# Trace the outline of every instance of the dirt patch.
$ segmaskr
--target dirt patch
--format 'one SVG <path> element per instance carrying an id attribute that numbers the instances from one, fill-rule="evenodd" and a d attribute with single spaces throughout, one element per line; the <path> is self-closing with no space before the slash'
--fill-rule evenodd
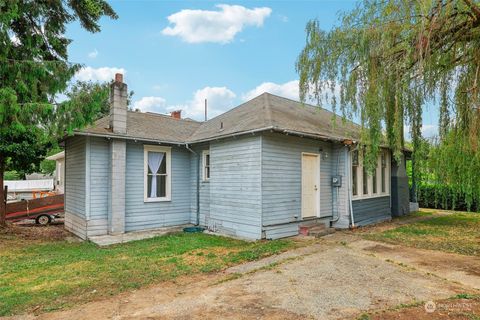
<path id="1" fill-rule="evenodd" d="M 434 302 L 428 302 L 428 311 L 427 313 L 425 304 L 420 304 L 416 306 L 412 307 L 403 308 L 399 310 L 393 310 L 381 312 L 371 315 L 366 319 L 375 320 L 409 320 L 413 319 L 420 320 L 470 320 L 479 319 L 478 315 L 480 314 L 480 299 L 454 299 L 450 300 L 442 300 Z"/>
<path id="2" fill-rule="evenodd" d="M 480 289 L 480 259 L 476 257 L 462 255 L 431 250 L 418 249 L 409 247 L 387 244 L 383 244 L 376 242 L 364 240 L 360 240 L 351 244 L 354 247 L 362 249 L 367 252 L 370 252 L 382 258 L 407 265 L 425 272 L 433 273 L 443 278 L 458 282 L 476 289 Z"/>
<path id="3" fill-rule="evenodd" d="M 43 226 L 30 223 L 26 224 L 15 224 L 7 223 L 7 226 L 4 228 L 0 228 L 0 240 L 23 240 L 46 241 L 60 241 L 72 236 L 72 234 L 65 230 L 63 223 L 54 224 L 46 226 Z"/>

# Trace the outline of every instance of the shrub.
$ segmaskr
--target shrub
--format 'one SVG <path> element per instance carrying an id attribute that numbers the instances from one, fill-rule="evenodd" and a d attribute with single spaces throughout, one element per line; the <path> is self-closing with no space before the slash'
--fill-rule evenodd
<path id="1" fill-rule="evenodd" d="M 420 207 L 427 208 L 431 208 L 448 210 L 471 211 L 480 212 L 480 203 L 473 200 L 468 201 L 467 195 L 458 191 L 453 188 L 448 186 L 438 185 L 422 184 L 417 187 L 418 196 L 417 196 Z"/>

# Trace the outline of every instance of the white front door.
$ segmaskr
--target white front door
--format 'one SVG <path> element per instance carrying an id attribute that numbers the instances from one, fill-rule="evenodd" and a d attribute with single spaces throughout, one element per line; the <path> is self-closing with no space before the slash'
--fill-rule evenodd
<path id="1" fill-rule="evenodd" d="M 320 188 L 319 184 L 320 180 L 320 159 L 318 154 L 303 153 L 302 156 L 302 218 L 317 217 L 319 216 Z"/>

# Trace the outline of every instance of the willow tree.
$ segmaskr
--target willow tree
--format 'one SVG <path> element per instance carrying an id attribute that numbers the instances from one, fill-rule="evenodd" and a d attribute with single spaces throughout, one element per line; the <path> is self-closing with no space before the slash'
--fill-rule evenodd
<path id="1" fill-rule="evenodd" d="M 412 157 L 416 156 L 416 148 L 421 140 L 422 115 L 427 109 L 438 108 L 439 136 L 438 153 L 431 155 L 436 183 L 450 185 L 457 191 L 473 199 L 480 199 L 480 154 L 479 150 L 480 122 L 480 2 L 473 0 L 388 0 L 372 1 L 364 0 L 352 11 L 341 15 L 339 25 L 327 32 L 321 30 L 317 20 L 310 21 L 306 27 L 306 44 L 298 58 L 296 66 L 300 76 L 300 96 L 302 100 L 312 98 L 322 101 L 326 98 L 336 111 L 339 107 L 343 116 L 350 118 L 356 114 L 362 126 L 361 144 L 366 146 L 366 165 L 372 169 L 379 146 L 385 142 L 392 147 L 397 161 L 404 144 L 404 125 L 409 128 L 414 148 Z"/>
<path id="2" fill-rule="evenodd" d="M 105 0 L 47 0 L 36 1 L 14 0 L 0 0 L 0 186 L 0 226 L 4 224 L 5 202 L 4 204 L 3 177 L 4 171 L 12 168 L 30 171 L 42 160 L 50 145 L 52 138 L 91 122 L 98 112 L 96 106 L 73 104 L 55 105 L 55 96 L 66 89 L 68 82 L 80 66 L 68 62 L 67 48 L 71 41 L 65 35 L 67 24 L 78 20 L 82 27 L 90 32 L 100 32 L 99 20 L 104 16 L 117 18 L 116 14 Z"/>

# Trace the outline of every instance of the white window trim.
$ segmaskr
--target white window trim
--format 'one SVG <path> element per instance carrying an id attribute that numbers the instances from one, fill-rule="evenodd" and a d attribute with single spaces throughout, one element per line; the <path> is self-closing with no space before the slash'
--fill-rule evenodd
<path id="1" fill-rule="evenodd" d="M 377 158 L 377 193 L 373 194 L 373 176 L 368 175 L 368 194 L 363 194 L 363 161 L 362 156 L 359 152 L 359 164 L 356 168 L 357 172 L 357 195 L 353 195 L 353 186 L 351 192 L 352 200 L 368 199 L 373 198 L 381 197 L 390 196 L 390 182 L 391 168 L 390 153 L 386 151 L 386 170 L 385 174 L 386 178 L 385 187 L 385 192 L 382 192 L 381 187 L 381 154 L 380 152 Z M 350 151 L 350 164 L 354 163 L 353 162 L 353 150 Z M 388 149 L 382 149 L 381 152 L 384 152 Z M 353 173 L 349 180 L 352 180 Z"/>
<path id="2" fill-rule="evenodd" d="M 160 202 L 171 201 L 171 147 L 158 146 L 148 145 L 144 145 L 144 177 L 143 175 L 144 181 L 144 202 Z M 166 155 L 166 172 L 167 176 L 166 183 L 166 197 L 160 197 L 152 198 L 148 197 L 148 180 L 147 176 L 148 172 L 148 152 L 164 152 Z"/>
<path id="3" fill-rule="evenodd" d="M 207 177 L 205 167 L 206 169 L 206 156 L 211 154 L 209 150 L 203 150 L 202 153 L 202 179 L 204 182 L 208 182 L 210 179 L 210 177 Z M 210 175 L 211 173 L 211 156 L 210 158 Z"/>

